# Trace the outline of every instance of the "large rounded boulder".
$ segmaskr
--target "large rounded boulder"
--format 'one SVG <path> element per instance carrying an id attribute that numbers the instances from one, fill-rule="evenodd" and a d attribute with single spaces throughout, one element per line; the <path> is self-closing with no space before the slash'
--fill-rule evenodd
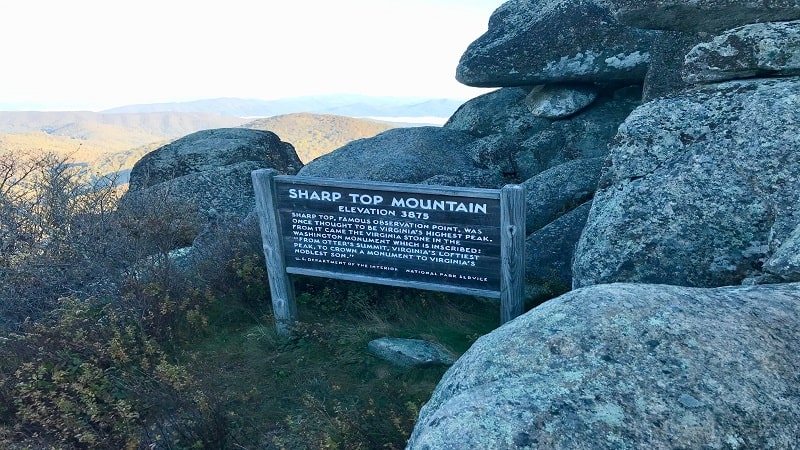
<path id="1" fill-rule="evenodd" d="M 291 144 L 282 141 L 272 132 L 247 129 L 225 128 L 200 131 L 183 137 L 144 156 L 131 170 L 129 189 L 121 201 L 121 209 L 134 211 L 151 206 L 175 204 L 190 208 L 204 221 L 229 218 L 242 219 L 254 210 L 255 204 L 250 172 L 263 168 L 273 168 L 284 174 L 295 174 L 303 165 Z"/>
<path id="2" fill-rule="evenodd" d="M 298 174 L 305 176 L 391 182 L 420 183 L 434 176 L 473 170 L 475 167 L 466 149 L 476 138 L 463 132 L 436 127 L 394 128 L 369 139 L 362 139 L 351 142 L 329 154 L 321 156 L 308 164 Z"/>
<path id="3" fill-rule="evenodd" d="M 266 167 L 274 168 L 282 173 L 296 173 L 303 166 L 291 144 L 284 142 L 274 133 L 267 131 L 238 128 L 222 128 L 195 132 L 157 149 L 141 158 L 135 165 L 131 172 L 129 190 L 135 191 L 183 176 L 216 170 L 220 168 L 248 161 L 257 162 Z"/>
<path id="4" fill-rule="evenodd" d="M 576 290 L 547 302 L 478 340 L 446 373 L 420 415 L 408 445 L 407 450 L 516 449 L 541 449 L 586 450 L 620 448 L 675 449 L 679 448 L 778 449 L 795 448 L 800 439 L 800 339 L 800 284 L 704 289 L 657 285 L 610 284 Z"/>

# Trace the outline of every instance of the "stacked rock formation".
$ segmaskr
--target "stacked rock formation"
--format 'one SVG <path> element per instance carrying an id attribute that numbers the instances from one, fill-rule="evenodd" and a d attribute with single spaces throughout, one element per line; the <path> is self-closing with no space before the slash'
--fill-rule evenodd
<path id="1" fill-rule="evenodd" d="M 492 188 L 515 182 L 527 189 L 527 271 L 530 294 L 577 289 L 547 302 L 479 340 L 447 373 L 420 415 L 409 449 L 615 448 L 790 448 L 800 441 L 800 365 L 796 357 L 800 326 L 800 105 L 800 0 L 509 0 L 490 17 L 488 31 L 466 49 L 455 75 L 467 85 L 500 88 L 463 104 L 444 126 L 397 129 L 349 144 L 302 167 L 291 147 L 274 136 L 249 134 L 245 147 L 258 149 L 254 155 L 231 148 L 206 161 L 209 146 L 202 143 L 216 133 L 195 135 L 188 150 L 164 149 L 143 160 L 132 173 L 130 198 L 148 193 L 185 192 L 201 215 L 241 216 L 251 212 L 246 194 L 241 201 L 214 196 L 221 183 L 242 183 L 231 192 L 250 191 L 249 169 L 266 166 L 301 175 Z"/>
<path id="2" fill-rule="evenodd" d="M 672 0 L 592 2 L 588 1 L 508 1 L 493 14 L 489 31 L 468 49 L 457 72 L 461 82 L 545 93 L 555 81 L 522 74 L 561 63 L 583 82 L 608 90 L 612 79 L 601 77 L 611 57 L 604 53 L 602 68 L 588 70 L 586 54 L 600 54 L 580 37 L 571 48 L 542 30 L 532 34 L 539 48 L 562 48 L 560 55 L 511 46 L 513 31 L 532 29 L 533 15 L 550 18 L 546 29 L 578 31 L 574 23 L 603 7 L 615 25 L 627 30 L 615 36 L 648 35 L 648 47 L 638 50 L 645 68 L 630 69 L 642 87 L 642 102 L 622 122 L 607 148 L 592 199 L 534 231 L 529 240 L 540 254 L 549 254 L 559 235 L 579 235 L 570 277 L 576 290 L 547 302 L 479 340 L 447 373 L 420 415 L 408 449 L 616 448 L 793 448 L 800 439 L 800 384 L 794 346 L 800 316 L 800 272 L 800 91 L 797 1 Z M 555 190 L 580 183 L 574 178 L 545 170 L 531 177 L 545 176 Z M 552 19 L 554 11 L 570 11 L 571 18 L 560 22 Z M 545 130 L 528 137 L 528 143 L 547 139 Z M 582 22 L 581 34 L 592 35 L 590 22 Z M 588 164 L 590 159 L 554 166 L 565 171 L 570 164 Z M 569 216 L 589 213 L 584 225 Z M 605 48 L 619 48 L 597 36 Z M 548 209 L 539 205 L 528 214 Z M 547 87 L 523 86 L 540 82 Z"/>
<path id="3" fill-rule="evenodd" d="M 794 21 L 747 24 L 721 32 L 688 50 L 679 71 L 688 87 L 641 105 L 626 120 L 615 139 L 574 264 L 574 287 L 616 281 L 629 281 L 700 286 L 718 286 L 747 282 L 798 281 L 791 271 L 770 260 L 785 246 L 795 245 L 792 233 L 800 222 L 800 74 L 800 22 Z M 730 12 L 718 2 L 699 2 L 699 7 L 724 12 L 726 17 L 767 17 L 796 18 L 800 4 L 787 2 L 783 6 L 730 2 Z M 637 16 L 637 26 L 664 27 L 666 22 L 657 7 L 651 22 Z M 628 17 L 632 7 L 620 5 L 619 16 Z M 719 24 L 711 20 L 702 31 L 712 33 Z M 703 28 L 701 23 L 691 25 L 694 29 Z"/>
<path id="4" fill-rule="evenodd" d="M 490 20 L 489 31 L 470 46 L 458 67 L 457 78 L 467 85 L 503 87 L 465 103 L 442 128 L 394 129 L 371 139 L 357 141 L 309 163 L 299 175 L 494 188 L 513 182 L 527 187 L 529 248 L 526 267 L 533 295 L 546 285 L 565 291 L 571 284 L 571 262 L 576 241 L 586 219 L 588 206 L 580 207 L 592 199 L 610 141 L 625 118 L 641 101 L 641 84 L 648 67 L 649 49 L 658 33 L 628 27 L 615 20 L 605 1 L 557 1 L 542 2 L 510 1 L 499 8 Z M 534 248 L 544 242 L 549 243 L 544 249 Z"/>

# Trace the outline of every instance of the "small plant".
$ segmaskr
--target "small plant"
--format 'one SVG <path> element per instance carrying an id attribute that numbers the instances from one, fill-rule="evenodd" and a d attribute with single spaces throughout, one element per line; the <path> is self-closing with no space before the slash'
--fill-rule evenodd
<path id="1" fill-rule="evenodd" d="M 56 155 L 42 152 L 11 154 L 0 151 L 0 280 L 0 318 L 12 325 L 28 318 L 35 319 L 51 308 L 59 297 L 76 293 L 88 296 L 104 293 L 110 281 L 107 275 L 119 269 L 125 253 L 121 247 L 109 246 L 108 242 L 116 242 L 117 235 L 111 219 L 119 193 L 112 178 L 96 176 Z"/>
<path id="2" fill-rule="evenodd" d="M 267 279 L 257 223 L 219 222 L 201 234 L 190 204 L 183 206 L 165 192 L 126 212 L 117 212 L 114 185 L 87 183 L 79 168 L 48 158 L 12 161 L 0 153 L 0 319 L 0 425 L 0 448 L 119 449 L 231 449 L 236 448 L 295 449 L 403 449 L 418 414 L 446 368 L 399 369 L 369 354 L 366 343 L 381 336 L 418 337 L 437 341 L 460 354 L 479 336 L 499 325 L 498 305 L 468 297 L 300 276 L 294 277 L 299 320 L 291 337 L 277 336 L 271 314 Z M 178 264 L 171 256 L 171 250 L 192 243 L 191 264 Z"/>
<path id="3" fill-rule="evenodd" d="M 26 325 L 20 333 L 11 336 L 3 348 L 3 380 L 0 384 L 2 397 L 15 399 L 4 415 L 6 420 L 13 419 L 19 431 L 28 436 L 39 436 L 63 448 L 138 448 L 146 437 L 141 431 L 156 420 L 160 410 L 196 412 L 208 417 L 212 415 L 208 400 L 203 392 L 197 390 L 192 377 L 184 367 L 171 361 L 155 340 L 127 319 L 125 313 L 93 299 L 71 297 L 60 300 L 60 308 L 52 313 L 49 320 Z M 183 435 L 196 435 L 195 426 L 202 426 L 202 422 L 182 422 L 171 425 Z M 184 441 L 175 438 L 175 445 Z"/>

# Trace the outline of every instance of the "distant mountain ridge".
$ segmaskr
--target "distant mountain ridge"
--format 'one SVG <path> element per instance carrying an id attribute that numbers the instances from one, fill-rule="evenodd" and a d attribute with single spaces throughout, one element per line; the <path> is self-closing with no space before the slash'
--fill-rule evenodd
<path id="1" fill-rule="evenodd" d="M 396 127 L 388 123 L 335 115 L 303 113 L 295 113 L 254 120 L 241 126 L 246 128 L 270 131 L 278 135 L 283 141 L 291 143 L 294 147 L 299 158 L 305 163 L 330 152 L 356 139 L 372 137 L 382 132 Z"/>
<path id="2" fill-rule="evenodd" d="M 102 113 L 86 111 L 56 111 L 52 112 L 26 111 L 4 112 L 0 111 L 0 133 L 16 134 L 41 132 L 49 135 L 68 137 L 74 139 L 107 139 L 112 136 L 132 135 L 131 140 L 148 142 L 178 137 L 202 129 L 225 127 L 235 127 L 247 121 L 245 119 L 207 113 L 189 112 L 182 113 L 164 112 L 138 113 Z M 122 145 L 131 144 L 123 141 Z"/>
<path id="3" fill-rule="evenodd" d="M 66 156 L 76 163 L 86 164 L 99 174 L 117 173 L 122 183 L 126 182 L 129 170 L 143 155 L 174 140 L 201 130 L 238 127 L 272 131 L 284 141 L 293 144 L 302 162 L 308 162 L 353 140 L 370 137 L 397 126 L 385 122 L 334 115 L 303 113 L 288 114 L 252 120 L 239 117 L 193 112 L 102 113 L 85 111 L 48 112 L 20 111 L 16 112 L 0 112 L 0 152 L 24 153 L 39 150 L 50 151 Z"/>
<path id="4" fill-rule="evenodd" d="M 103 171 L 115 171 L 129 166 L 144 153 L 172 140 L 203 129 L 230 127 L 235 127 L 245 123 L 246 119 L 202 113 L 177 113 L 169 112 L 138 114 L 120 114 L 83 111 L 51 112 L 30 111 L 0 112 L 0 151 L 22 152 L 40 150 L 50 151 L 69 156 L 75 162 L 97 163 L 112 154 L 121 153 L 112 159 L 119 162 L 120 167 L 102 167 Z"/>
<path id="5" fill-rule="evenodd" d="M 294 113 L 328 114 L 360 118 L 422 118 L 429 117 L 447 120 L 466 99 L 433 98 L 348 95 L 325 95 L 323 96 L 308 96 L 271 100 L 232 98 L 221 98 L 181 102 L 128 105 L 102 111 L 106 113 L 182 112 L 206 113 L 237 117 L 270 117 Z"/>
<path id="6" fill-rule="evenodd" d="M 308 162 L 353 140 L 371 137 L 390 128 L 421 125 L 442 125 L 465 101 L 456 99 L 409 97 L 377 97 L 357 95 L 328 95 L 269 100 L 222 98 L 182 102 L 122 106 L 99 112 L 85 111 L 0 111 L 0 151 L 21 152 L 45 150 L 68 156 L 77 163 L 85 163 L 101 174 L 118 173 L 124 183 L 131 166 L 145 154 L 176 139 L 201 130 L 231 127 L 243 127 L 273 131 L 284 141 L 293 144 L 302 162 Z"/>

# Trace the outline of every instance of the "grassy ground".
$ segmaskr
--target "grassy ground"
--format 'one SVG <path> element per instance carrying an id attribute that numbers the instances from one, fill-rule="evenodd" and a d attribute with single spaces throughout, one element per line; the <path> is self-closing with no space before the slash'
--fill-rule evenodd
<path id="1" fill-rule="evenodd" d="M 322 448 L 362 449 L 403 448 L 419 411 L 447 368 L 441 367 L 403 369 L 392 366 L 368 353 L 367 342 L 383 336 L 428 339 L 442 344 L 456 354 L 461 354 L 480 336 L 499 326 L 499 306 L 471 297 L 326 280 L 309 282 L 297 281 L 299 321 L 292 338 L 281 338 L 276 335 L 266 298 L 264 305 L 246 306 L 232 298 L 217 304 L 204 338 L 190 348 L 176 349 L 180 362 L 188 366 L 214 400 L 227 434 L 225 441 L 233 448 L 317 449 Z"/>
<path id="2" fill-rule="evenodd" d="M 6 167 L 3 220 L 6 225 L 0 267 L 0 449 L 238 449 L 403 448 L 419 412 L 446 368 L 399 369 L 368 354 L 367 342 L 384 336 L 426 339 L 439 342 L 458 355 L 499 324 L 499 305 L 469 297 L 316 278 L 294 278 L 300 316 L 292 337 L 280 338 L 274 333 L 260 233 L 254 223 L 220 226 L 221 232 L 202 242 L 199 260 L 190 268 L 167 257 L 167 251 L 188 241 L 197 227 L 189 206 L 158 198 L 129 214 L 113 214 L 118 193 L 113 185 L 100 183 L 90 194 L 85 194 L 84 174 L 50 153 L 0 154 L 0 166 Z"/>

